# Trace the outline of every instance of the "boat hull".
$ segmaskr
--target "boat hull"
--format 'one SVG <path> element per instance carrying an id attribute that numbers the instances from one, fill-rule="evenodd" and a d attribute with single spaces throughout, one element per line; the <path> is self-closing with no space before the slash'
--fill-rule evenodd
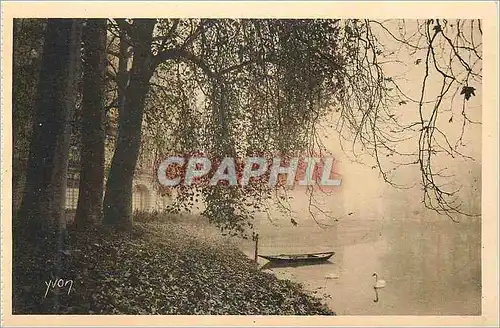
<path id="1" fill-rule="evenodd" d="M 297 254 L 291 254 L 269 255 L 258 255 L 258 256 L 267 260 L 274 263 L 309 263 L 324 262 L 331 258 L 336 252 L 326 252 L 324 253 Z"/>

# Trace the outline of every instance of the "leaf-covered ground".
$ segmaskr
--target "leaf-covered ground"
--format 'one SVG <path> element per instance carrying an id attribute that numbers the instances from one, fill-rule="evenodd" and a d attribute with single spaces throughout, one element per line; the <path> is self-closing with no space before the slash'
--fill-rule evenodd
<path id="1" fill-rule="evenodd" d="M 305 293 L 299 285 L 286 280 L 280 280 L 270 274 L 259 271 L 255 264 L 223 239 L 203 232 L 198 227 L 172 222 L 135 223 L 133 230 L 128 232 L 118 232 L 100 228 L 84 232 L 70 232 L 62 251 L 47 252 L 49 245 L 40 245 L 27 251 L 28 247 L 17 253 L 14 264 L 13 304 L 15 313 L 121 314 L 237 314 L 330 315 L 335 314 L 322 304 L 320 300 Z M 60 287 L 50 284 L 50 279 L 59 282 Z M 68 279 L 73 281 L 71 289 L 69 284 Z"/>

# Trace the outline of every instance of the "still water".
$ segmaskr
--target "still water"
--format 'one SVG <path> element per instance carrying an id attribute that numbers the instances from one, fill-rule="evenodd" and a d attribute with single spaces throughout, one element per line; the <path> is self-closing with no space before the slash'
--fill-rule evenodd
<path id="1" fill-rule="evenodd" d="M 311 220 L 299 221 L 296 227 L 287 222 L 273 223 L 264 218 L 257 219 L 256 230 L 259 234 L 259 254 L 269 254 L 335 251 L 335 255 L 325 264 L 294 267 L 268 268 L 267 260 L 258 259 L 264 270 L 270 270 L 279 277 L 302 283 L 306 289 L 325 299 L 330 308 L 340 315 L 481 315 L 481 228 L 479 220 L 471 220 L 455 223 L 444 217 L 431 218 L 365 219 L 346 217 L 323 229 Z M 387 282 L 386 287 L 378 290 L 378 302 L 373 286 L 375 282 L 374 271 Z M 240 247 L 247 255 L 252 256 L 254 249 L 251 242 L 242 242 Z"/>

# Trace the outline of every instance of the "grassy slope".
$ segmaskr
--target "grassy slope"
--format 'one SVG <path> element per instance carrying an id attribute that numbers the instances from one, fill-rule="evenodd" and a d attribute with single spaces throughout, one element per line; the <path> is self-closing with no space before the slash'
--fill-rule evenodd
<path id="1" fill-rule="evenodd" d="M 58 278 L 74 280 L 73 289 L 68 296 L 68 287 L 50 289 L 45 298 L 46 283 L 55 272 L 55 254 L 46 252 L 43 247 L 38 247 L 35 253 L 19 258 L 15 262 L 14 301 L 14 313 L 127 314 L 320 314 L 333 315 L 321 302 L 302 291 L 300 286 L 289 281 L 276 279 L 273 275 L 260 272 L 254 263 L 222 239 L 208 233 L 200 233 L 199 227 L 171 222 L 163 223 L 136 223 L 132 232 L 117 233 L 103 229 L 70 234 L 70 251 L 62 255 L 61 271 Z"/>

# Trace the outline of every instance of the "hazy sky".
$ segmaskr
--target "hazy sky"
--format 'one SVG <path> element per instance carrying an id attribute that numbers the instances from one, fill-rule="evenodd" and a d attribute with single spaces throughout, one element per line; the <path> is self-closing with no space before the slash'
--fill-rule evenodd
<path id="1" fill-rule="evenodd" d="M 337 172 L 342 175 L 342 184 L 334 194 L 322 197 L 326 208 L 332 211 L 332 214 L 340 216 L 352 211 L 356 212 L 359 216 L 378 218 L 391 215 L 412 216 L 418 215 L 435 216 L 432 212 L 426 211 L 420 202 L 423 195 L 420 184 L 420 172 L 417 166 L 399 169 L 394 182 L 408 184 L 414 182 L 416 186 L 408 190 L 395 189 L 384 182 L 377 169 L 370 168 L 375 162 L 369 157 L 364 157 L 366 166 L 351 161 L 352 153 L 345 154 L 341 149 L 337 133 L 332 129 L 325 131 L 329 138 L 323 138 L 323 141 L 337 158 Z M 467 124 L 464 134 L 462 152 L 475 160 L 468 160 L 446 156 L 436 157 L 434 165 L 438 167 L 447 167 L 452 178 L 446 180 L 461 188 L 462 199 L 468 207 L 480 213 L 481 128 L 481 124 Z M 425 51 L 419 51 L 415 55 L 404 49 L 398 49 L 400 45 L 386 38 L 381 37 L 388 49 L 394 49 L 395 53 L 392 59 L 399 61 L 384 65 L 386 76 L 398 77 L 398 85 L 413 99 L 419 99 L 425 68 L 422 63 L 416 64 L 417 59 L 425 58 Z M 463 96 L 457 95 L 453 103 L 450 96 L 444 99 L 439 113 L 438 126 L 453 145 L 461 133 L 463 118 L 461 114 Z M 419 120 L 418 104 L 409 103 L 393 106 L 394 113 L 400 122 L 408 124 Z M 481 123 L 481 85 L 475 84 L 476 95 L 467 102 L 466 112 L 471 120 Z M 307 216 L 307 209 L 305 205 L 306 197 L 302 192 L 296 192 L 292 207 L 299 213 Z M 440 87 L 440 78 L 430 78 L 428 84 L 429 92 L 425 95 L 427 100 L 434 100 Z M 418 151 L 418 139 L 414 138 L 405 143 L 404 151 L 413 152 Z M 411 20 L 407 25 L 409 34 L 416 22 Z M 430 104 L 425 109 L 428 113 L 432 108 Z M 453 115 L 453 121 L 448 121 Z"/>

